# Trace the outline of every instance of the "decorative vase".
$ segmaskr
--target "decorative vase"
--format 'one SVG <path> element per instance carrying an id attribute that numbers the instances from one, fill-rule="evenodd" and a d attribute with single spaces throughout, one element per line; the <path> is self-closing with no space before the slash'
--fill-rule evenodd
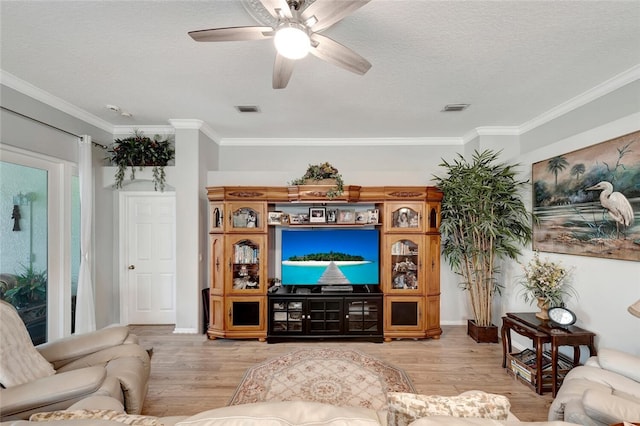
<path id="1" fill-rule="evenodd" d="M 544 298 L 537 298 L 538 302 L 537 301 L 537 305 L 540 310 L 540 311 L 535 314 L 537 318 L 541 319 L 542 320 L 548 320 L 549 318 L 548 314 L 549 304 Z"/>

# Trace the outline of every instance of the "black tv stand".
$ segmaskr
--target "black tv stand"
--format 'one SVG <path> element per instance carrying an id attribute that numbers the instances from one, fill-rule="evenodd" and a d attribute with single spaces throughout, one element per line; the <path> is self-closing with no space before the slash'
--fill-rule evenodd
<path id="1" fill-rule="evenodd" d="M 362 340 L 383 343 L 383 295 L 377 288 L 373 289 L 369 286 L 352 286 L 351 291 L 330 291 L 331 286 L 313 287 L 301 294 L 298 290 L 303 287 L 283 286 L 276 291 L 268 294 L 268 327 L 267 342 L 272 343 L 283 341 L 313 339 L 337 339 Z"/>

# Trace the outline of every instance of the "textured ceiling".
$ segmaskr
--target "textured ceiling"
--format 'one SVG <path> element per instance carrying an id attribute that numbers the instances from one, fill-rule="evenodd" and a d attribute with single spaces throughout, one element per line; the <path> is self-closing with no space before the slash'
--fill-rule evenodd
<path id="1" fill-rule="evenodd" d="M 460 138 L 482 126 L 519 126 L 640 64 L 640 1 L 480 1 L 374 0 L 323 33 L 366 57 L 374 66 L 362 77 L 310 56 L 297 63 L 287 89 L 275 90 L 270 87 L 275 48 L 270 40 L 196 44 L 186 33 L 191 30 L 258 24 L 239 0 L 188 1 L 1 1 L 1 66 L 2 70 L 115 126 L 165 126 L 169 119 L 202 119 L 222 141 L 243 138 Z M 440 111 L 448 103 L 471 103 L 464 113 L 447 113 Z M 235 105 L 257 105 L 260 113 L 239 114 Z M 104 107 L 111 103 L 132 114 L 128 119 Z"/>

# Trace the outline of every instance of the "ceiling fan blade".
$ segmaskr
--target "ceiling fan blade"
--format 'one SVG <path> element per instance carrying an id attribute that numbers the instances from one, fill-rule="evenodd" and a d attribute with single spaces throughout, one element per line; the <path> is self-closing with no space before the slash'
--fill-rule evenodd
<path id="1" fill-rule="evenodd" d="M 292 13 L 287 1 L 288 0 L 259 0 L 265 8 L 273 17 L 277 19 L 286 18 L 292 18 Z"/>
<path id="2" fill-rule="evenodd" d="M 291 77 L 295 61 L 287 58 L 277 53 L 276 54 L 272 82 L 273 89 L 281 89 L 286 87 Z"/>
<path id="3" fill-rule="evenodd" d="M 369 2 L 371 0 L 317 0 L 302 11 L 301 17 L 303 22 L 308 22 L 309 19 L 315 17 L 315 23 L 313 21 L 308 24 L 312 31 L 320 31 L 329 27 Z"/>
<path id="4" fill-rule="evenodd" d="M 365 74 L 372 66 L 366 59 L 352 50 L 333 40 L 325 36 L 315 33 L 311 34 L 312 46 L 310 51 L 314 56 L 350 71 L 361 75 Z"/>
<path id="5" fill-rule="evenodd" d="M 260 40 L 270 38 L 273 36 L 273 28 L 266 26 L 262 27 L 254 26 L 248 26 L 244 27 L 236 27 L 220 28 L 192 31 L 188 33 L 195 41 L 202 42 L 238 41 L 253 40 Z"/>

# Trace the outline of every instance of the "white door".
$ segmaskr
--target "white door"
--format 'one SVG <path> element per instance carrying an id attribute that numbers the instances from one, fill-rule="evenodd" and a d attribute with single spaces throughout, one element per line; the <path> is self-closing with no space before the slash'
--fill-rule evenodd
<path id="1" fill-rule="evenodd" d="M 128 324 L 175 324 L 175 199 L 173 194 L 130 195 L 123 194 L 125 208 L 121 211 L 125 217 L 121 242 L 125 244 L 123 251 L 124 284 L 121 290 L 121 318 Z"/>

